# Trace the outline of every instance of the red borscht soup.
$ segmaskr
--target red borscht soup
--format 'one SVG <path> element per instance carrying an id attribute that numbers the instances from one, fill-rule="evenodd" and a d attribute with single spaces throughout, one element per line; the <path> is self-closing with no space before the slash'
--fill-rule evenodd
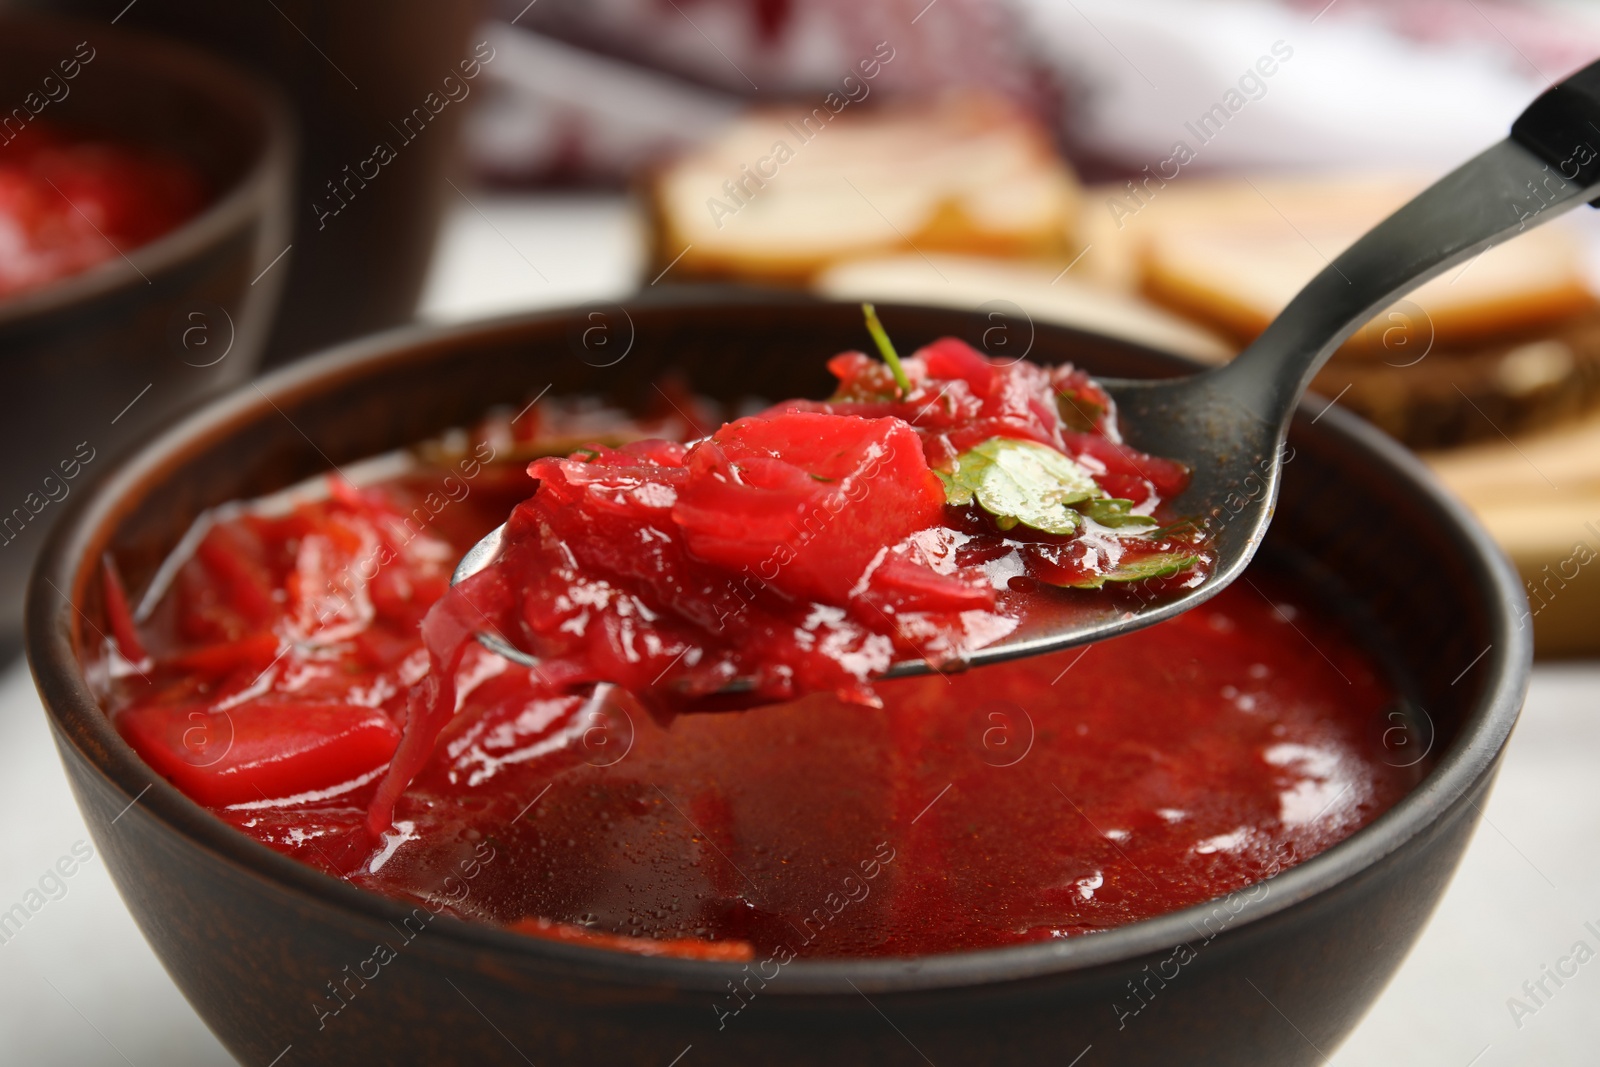
<path id="1" fill-rule="evenodd" d="M 1204 578 L 1211 558 L 1203 527 L 1166 511 L 1188 473 L 1119 443 L 1111 400 L 1080 371 L 991 362 L 948 338 L 903 361 L 837 356 L 840 391 L 828 401 L 783 403 L 730 423 L 682 389 L 639 419 L 585 401 L 553 400 L 267 499 L 209 512 L 169 558 L 135 609 L 108 559 L 109 708 L 121 733 L 156 771 L 245 834 L 327 873 L 426 910 L 628 951 L 725 959 L 918 955 L 1084 935 L 1228 894 L 1324 851 L 1393 806 L 1425 769 L 1386 762 L 1382 739 L 1397 692 L 1328 606 L 1292 575 L 1261 566 L 1204 605 L 1150 629 L 1082 648 L 962 673 L 959 654 L 1005 632 L 1005 622 L 1061 598 L 1160 594 Z M 505 548 L 494 566 L 452 589 L 455 562 L 510 513 Z M 881 667 L 909 652 L 942 668 L 922 677 L 882 680 Z M 490 627 L 539 659 L 521 667 L 473 639 Z M 732 677 L 746 679 L 746 711 L 705 710 Z M 776 543 L 791 547 L 782 565 L 761 566 Z"/>
<path id="2" fill-rule="evenodd" d="M 37 120 L 20 131 L 0 137 L 0 299 L 47 285 L 119 257 L 175 229 L 199 212 L 207 199 L 203 179 L 193 167 L 168 153 L 74 132 Z"/>

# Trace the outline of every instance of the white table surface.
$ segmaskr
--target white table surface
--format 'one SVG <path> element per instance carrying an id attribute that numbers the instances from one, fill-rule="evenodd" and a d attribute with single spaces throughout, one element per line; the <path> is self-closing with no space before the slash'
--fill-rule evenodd
<path id="1" fill-rule="evenodd" d="M 1600 953 L 1600 942 L 1583 924 L 1600 925 L 1600 734 L 1600 663 L 1537 667 L 1531 694 L 1480 827 L 1449 892 L 1393 983 L 1350 1039 L 1330 1057 L 1334 1067 L 1375 1064 L 1439 1067 L 1594 1064 L 1600 1061 L 1600 957 L 1584 965 L 1533 1013 L 1514 1020 L 1507 1002 L 1582 939 Z M 232 1062 L 173 986 L 130 919 L 97 857 L 64 880 L 66 889 L 0 948 L 0 1064 L 141 1067 L 224 1065 Z M 641 261 L 635 221 L 621 203 L 605 197 L 515 198 L 475 193 L 453 214 L 422 306 L 423 316 L 440 321 L 622 295 L 632 287 Z M 27 670 L 20 662 L 0 667 L 0 911 L 17 901 L 87 833 L 70 795 Z"/>

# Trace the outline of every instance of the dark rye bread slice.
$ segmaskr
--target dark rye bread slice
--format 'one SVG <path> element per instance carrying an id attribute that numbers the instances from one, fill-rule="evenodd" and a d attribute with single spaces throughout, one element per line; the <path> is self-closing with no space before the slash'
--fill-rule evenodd
<path id="1" fill-rule="evenodd" d="M 1558 225 L 1529 232 L 1430 282 L 1369 323 L 1341 348 L 1313 385 L 1415 448 L 1439 448 L 1536 429 L 1577 415 L 1596 404 L 1600 330 L 1580 244 L 1572 232 Z M 1091 189 L 1084 236 L 1096 246 L 1082 267 L 1136 287 L 1156 302 L 1247 344 L 1327 262 L 1426 184 L 1410 176 L 1355 173 L 1321 177 L 1263 176 L 1172 182 L 1164 187 Z"/>
<path id="2" fill-rule="evenodd" d="M 1592 310 L 1520 335 L 1475 347 L 1435 347 L 1431 350 L 1392 348 L 1387 359 L 1375 358 L 1372 344 L 1362 344 L 1380 329 L 1374 324 L 1350 343 L 1364 350 L 1353 358 L 1342 352 L 1317 375 L 1312 388 L 1378 425 L 1390 435 L 1416 449 L 1444 448 L 1479 441 L 1498 440 L 1548 428 L 1580 416 L 1600 405 L 1600 310 Z"/>

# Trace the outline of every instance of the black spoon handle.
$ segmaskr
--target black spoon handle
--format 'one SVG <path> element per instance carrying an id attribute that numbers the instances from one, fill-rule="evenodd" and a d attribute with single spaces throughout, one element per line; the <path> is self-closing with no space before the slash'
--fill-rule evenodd
<path id="1" fill-rule="evenodd" d="M 1600 61 L 1584 68 L 1542 93 L 1511 126 L 1511 139 L 1531 152 L 1549 166 L 1564 180 L 1584 186 L 1600 183 Z"/>

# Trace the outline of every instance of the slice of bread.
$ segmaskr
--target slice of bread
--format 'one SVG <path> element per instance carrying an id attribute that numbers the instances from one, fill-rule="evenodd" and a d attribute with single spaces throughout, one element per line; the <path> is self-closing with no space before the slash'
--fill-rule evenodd
<path id="1" fill-rule="evenodd" d="M 1154 178 L 1088 187 L 1084 194 L 1084 214 L 1077 229 L 1082 240 L 1097 247 L 1095 262 L 1083 264 L 1097 280 L 1129 288 L 1141 288 L 1152 244 L 1158 239 L 1193 233 L 1208 234 L 1248 231 L 1276 235 L 1314 228 L 1333 211 L 1337 217 L 1376 221 L 1387 215 L 1427 183 L 1422 176 L 1359 173 L 1315 180 L 1293 177 L 1210 178 L 1184 177 L 1162 186 Z"/>
<path id="2" fill-rule="evenodd" d="M 1514 456 L 1505 438 L 1536 432 L 1581 416 L 1600 402 L 1600 312 L 1592 311 L 1517 337 L 1463 349 L 1439 347 L 1417 360 L 1334 359 L 1325 366 L 1313 382 L 1313 389 L 1358 413 L 1415 449 L 1445 448 L 1480 441 L 1495 441 Z M 1600 460 L 1589 462 L 1600 473 Z"/>
<path id="3" fill-rule="evenodd" d="M 1045 130 L 1018 108 L 991 95 L 961 94 L 922 104 L 866 109 L 830 95 L 840 106 L 754 112 L 737 121 L 711 143 L 655 173 L 646 183 L 656 272 L 672 264 L 672 278 L 715 277 L 803 283 L 828 266 L 847 259 L 901 252 L 954 252 L 1003 256 L 1061 255 L 1080 211 L 1080 188 Z"/>
<path id="4" fill-rule="evenodd" d="M 1364 231 L 1355 225 L 1346 229 L 1318 228 L 1304 234 L 1226 233 L 1192 234 L 1156 240 L 1145 263 L 1145 290 L 1154 300 L 1176 309 L 1182 309 L 1242 340 L 1257 336 L 1306 282 Z M 1418 288 L 1405 299 L 1425 312 L 1436 345 L 1463 345 L 1560 320 L 1593 306 L 1594 300 L 1584 280 L 1578 250 L 1568 235 L 1551 227 L 1527 233 Z M 1382 345 L 1347 344 L 1340 355 L 1383 357 Z"/>
<path id="5" fill-rule="evenodd" d="M 1470 446 L 1425 454 L 1425 458 L 1444 483 L 1475 508 L 1502 507 L 1514 510 L 1529 507 L 1553 507 L 1564 502 L 1584 501 L 1584 521 L 1600 526 L 1600 411 L 1583 418 L 1519 437 L 1517 449 L 1509 448 L 1499 437 Z M 1552 530 L 1563 539 L 1568 531 Z"/>
<path id="6" fill-rule="evenodd" d="M 1424 182 L 1412 177 L 1358 176 L 1311 179 L 1223 179 L 1099 188 L 1089 194 L 1084 239 L 1108 252 L 1091 268 L 1122 284 L 1136 284 L 1158 302 L 1211 325 L 1244 343 L 1260 333 L 1305 283 L 1360 236 L 1419 191 Z M 1406 299 L 1423 313 L 1424 326 L 1437 346 L 1465 347 L 1557 321 L 1595 306 L 1576 240 L 1558 224 L 1528 231 L 1425 285 Z M 1392 359 L 1393 354 L 1358 337 L 1339 353 L 1344 358 Z"/>

